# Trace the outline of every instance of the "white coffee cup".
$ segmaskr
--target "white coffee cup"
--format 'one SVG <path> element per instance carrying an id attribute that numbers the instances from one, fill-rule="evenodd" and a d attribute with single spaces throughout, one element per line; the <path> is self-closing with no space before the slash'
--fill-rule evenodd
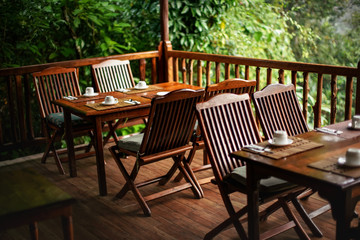
<path id="1" fill-rule="evenodd" d="M 360 149 L 358 148 L 349 148 L 346 153 L 346 155 L 345 164 L 351 166 L 359 166 L 360 164 Z"/>
<path id="2" fill-rule="evenodd" d="M 140 88 L 145 88 L 147 85 L 145 81 L 139 81 L 137 86 Z"/>
<path id="3" fill-rule="evenodd" d="M 94 88 L 92 87 L 87 87 L 85 91 L 85 92 L 87 95 L 91 95 L 94 94 Z"/>
<path id="4" fill-rule="evenodd" d="M 286 132 L 287 131 L 280 130 L 278 130 L 274 132 L 274 135 L 273 140 L 275 144 L 287 144 L 288 142 L 288 136 Z"/>
<path id="5" fill-rule="evenodd" d="M 352 119 L 352 127 L 355 128 L 360 128 L 360 115 L 354 115 Z"/>
<path id="6" fill-rule="evenodd" d="M 114 98 L 113 96 L 106 96 L 105 99 L 105 104 L 112 104 L 116 103 L 117 99 L 118 98 Z"/>

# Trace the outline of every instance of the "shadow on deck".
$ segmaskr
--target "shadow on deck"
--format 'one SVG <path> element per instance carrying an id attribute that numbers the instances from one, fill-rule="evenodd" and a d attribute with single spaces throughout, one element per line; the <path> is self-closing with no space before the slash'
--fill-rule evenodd
<path id="1" fill-rule="evenodd" d="M 96 239 L 203 239 L 206 233 L 227 217 L 226 211 L 216 186 L 212 184 L 203 185 L 205 199 L 195 199 L 190 189 L 149 202 L 153 217 L 145 217 L 141 209 L 137 203 L 132 193 L 128 193 L 123 199 L 112 199 L 125 182 L 109 152 L 106 145 L 105 152 L 108 195 L 104 197 L 98 196 L 98 189 L 95 157 L 91 157 L 77 161 L 78 177 L 72 179 L 67 175 L 59 175 L 53 159 L 49 158 L 46 164 L 40 164 L 40 156 L 34 159 L 4 167 L 0 169 L 11 168 L 31 167 L 47 177 L 59 187 L 77 199 L 77 203 L 73 206 L 73 213 L 74 235 L 75 239 L 85 239 L 89 240 Z M 39 233 L 40 239 L 63 239 L 60 219 L 39 222 Z M 325 236 L 322 239 L 335 239 L 335 223 L 329 211 L 314 220 Z M 15 239 L 29 239 L 30 235 L 27 226 L 18 227 L 0 233 L 0 239 L 6 240 Z M 148 174 L 164 173 L 171 164 L 171 159 L 169 162 L 145 166 L 138 177 L 143 178 Z M 280 209 L 265 222 L 261 223 L 261 230 L 272 228 L 285 219 L 284 214 Z M 324 200 L 315 195 L 304 201 L 305 209 L 313 210 L 325 204 Z M 239 237 L 233 227 L 219 234 L 216 239 L 236 239 Z M 290 230 L 273 239 L 298 239 L 294 230 Z M 236 207 L 242 207 L 246 202 L 245 195 L 237 194 Z M 156 185 L 151 185 L 141 189 L 149 194 L 162 186 Z M 202 156 L 199 150 L 194 161 L 194 166 L 201 163 Z M 204 177 L 211 176 L 211 170 L 197 174 L 198 177 Z M 312 239 L 320 239 L 312 236 L 310 230 L 303 226 Z M 356 211 L 360 212 L 360 207 L 358 203 Z M 68 166 L 64 163 L 65 172 Z M 170 186 L 177 183 L 169 182 Z"/>

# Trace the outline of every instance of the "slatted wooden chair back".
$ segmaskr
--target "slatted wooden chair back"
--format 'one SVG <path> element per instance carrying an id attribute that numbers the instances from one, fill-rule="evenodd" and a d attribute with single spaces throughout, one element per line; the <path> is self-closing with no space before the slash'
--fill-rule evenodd
<path id="1" fill-rule="evenodd" d="M 251 107 L 250 102 L 250 98 L 248 94 L 237 95 L 229 93 L 218 95 L 210 99 L 209 101 L 197 104 L 196 111 L 202 133 L 213 170 L 214 175 L 218 182 L 222 182 L 224 176 L 230 174 L 233 169 L 242 166 L 242 163 L 229 156 L 230 153 L 239 150 L 246 145 L 261 142 L 261 139 Z"/>
<path id="2" fill-rule="evenodd" d="M 95 84 L 96 89 L 100 92 L 109 92 L 114 91 L 117 89 L 122 89 L 131 88 L 135 86 L 129 60 L 122 61 L 118 60 L 108 60 L 97 64 L 92 65 L 92 73 Z"/>
<path id="3" fill-rule="evenodd" d="M 285 130 L 289 136 L 294 136 L 309 131 L 306 121 L 302 113 L 295 91 L 294 85 L 272 84 L 266 87 L 262 90 L 258 91 L 253 94 L 253 99 L 257 115 L 259 119 L 262 130 L 266 139 L 272 139 L 274 131 L 279 130 Z"/>
<path id="4" fill-rule="evenodd" d="M 165 96 L 156 97 L 152 101 L 147 127 L 146 127 L 142 144 L 140 148 L 140 153 L 146 155 L 154 154 L 178 148 L 188 144 L 192 135 L 196 119 L 194 110 L 195 104 L 202 100 L 204 92 L 204 89 L 199 90 L 181 89 L 169 93 Z"/>
<path id="5" fill-rule="evenodd" d="M 229 79 L 216 84 L 208 85 L 205 90 L 205 96 L 204 100 L 206 101 L 216 95 L 223 93 L 227 93 L 242 94 L 247 93 L 250 95 L 253 93 L 256 86 L 256 80 L 245 80 L 237 78 L 233 79 Z"/>
<path id="6" fill-rule="evenodd" d="M 81 95 L 76 68 L 51 67 L 39 72 L 33 73 L 33 78 L 38 100 L 39 101 L 41 117 L 44 118 L 48 115 L 52 113 L 62 112 L 62 108 L 56 106 L 51 102 L 54 100 L 60 99 L 64 96 L 76 96 Z"/>

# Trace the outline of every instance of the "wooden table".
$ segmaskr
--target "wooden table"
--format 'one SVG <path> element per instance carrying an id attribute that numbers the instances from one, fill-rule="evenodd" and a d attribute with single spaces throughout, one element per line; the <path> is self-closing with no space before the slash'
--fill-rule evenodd
<path id="1" fill-rule="evenodd" d="M 54 185 L 43 176 L 30 169 L 10 170 L 6 166 L 0 170 L 0 187 L 1 191 L 0 200 L 0 231 L 10 228 L 20 226 L 26 224 L 30 225 L 31 239 L 38 239 L 38 235 L 37 222 L 43 220 L 61 216 L 64 235 L 64 239 L 73 239 L 72 210 L 72 205 L 75 201 L 71 196 Z"/>
<path id="2" fill-rule="evenodd" d="M 249 239 L 259 239 L 259 206 L 258 202 L 259 192 L 259 179 L 274 176 L 305 186 L 318 190 L 319 195 L 329 201 L 332 209 L 332 214 L 336 222 L 336 239 L 346 239 L 352 236 L 360 237 L 360 228 L 350 228 L 350 223 L 353 218 L 354 209 L 357 203 L 360 199 L 360 178 L 353 178 L 307 166 L 310 164 L 329 159 L 337 159 L 338 156 L 344 156 L 349 147 L 360 148 L 360 131 L 347 129 L 348 122 L 343 122 L 336 125 L 332 125 L 328 128 L 343 130 L 343 134 L 337 136 L 314 131 L 299 135 L 298 137 L 306 139 L 323 144 L 323 146 L 290 156 L 279 159 L 274 159 L 254 153 L 246 151 L 239 151 L 232 153 L 233 157 L 246 162 L 247 166 L 247 183 L 249 191 L 247 197 L 249 210 L 248 215 L 248 231 Z M 360 168 L 354 170 L 360 174 Z"/>
<path id="3" fill-rule="evenodd" d="M 179 89 L 202 89 L 200 87 L 174 82 L 168 82 L 166 83 L 154 84 L 162 89 L 134 94 L 121 93 L 119 92 L 101 93 L 94 101 L 95 103 L 104 101 L 105 96 L 111 95 L 119 99 L 128 99 L 134 97 L 134 96 L 141 97 L 141 104 L 98 111 L 85 105 L 89 103 L 85 98 L 85 101 L 71 101 L 63 99 L 54 101 L 54 104 L 61 106 L 64 111 L 65 131 L 68 153 L 70 177 L 77 177 L 76 167 L 71 120 L 71 114 L 74 114 L 94 123 L 95 146 L 97 169 L 99 189 L 99 193 L 103 196 L 107 195 L 106 179 L 103 149 L 102 128 L 102 123 L 116 120 L 137 117 L 146 116 L 148 115 L 151 103 L 151 97 L 155 96 L 158 91 L 171 91 Z"/>

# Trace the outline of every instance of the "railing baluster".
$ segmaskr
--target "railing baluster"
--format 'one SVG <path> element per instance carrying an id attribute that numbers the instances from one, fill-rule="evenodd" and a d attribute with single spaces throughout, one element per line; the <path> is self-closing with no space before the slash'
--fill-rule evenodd
<path id="1" fill-rule="evenodd" d="M 283 69 L 279 69 L 279 80 L 278 78 L 279 82 L 279 83 L 284 84 L 284 70 Z"/>
<path id="2" fill-rule="evenodd" d="M 250 69 L 249 65 L 246 65 L 245 68 L 245 80 L 249 80 L 249 75 Z"/>
<path id="3" fill-rule="evenodd" d="M 235 78 L 240 78 L 239 65 L 240 64 L 235 64 Z"/>
<path id="4" fill-rule="evenodd" d="M 145 81 L 146 77 L 146 59 L 141 59 L 140 58 L 139 63 L 140 79 L 141 81 Z"/>
<path id="5" fill-rule="evenodd" d="M 338 92 L 337 85 L 337 75 L 333 75 L 335 74 L 331 75 L 331 106 L 330 119 L 330 123 L 333 124 L 336 122 L 336 114 L 337 110 L 336 106 L 337 102 L 337 90 Z"/>
<path id="6" fill-rule="evenodd" d="M 307 109 L 308 105 L 308 101 L 309 87 L 309 73 L 307 72 L 303 72 L 303 80 L 304 78 L 303 87 L 303 114 L 305 119 L 307 120 L 307 115 L 308 111 Z"/>
<path id="7" fill-rule="evenodd" d="M 189 83 L 190 85 L 194 85 L 193 82 L 193 71 L 194 73 L 193 68 L 194 59 L 190 59 L 189 64 Z"/>
<path id="8" fill-rule="evenodd" d="M 320 127 L 321 125 L 321 112 L 322 98 L 323 80 L 323 74 L 319 73 L 318 75 L 317 90 L 316 102 L 314 108 L 314 128 Z"/>
<path id="9" fill-rule="evenodd" d="M 272 83 L 272 70 L 273 69 L 269 68 L 267 70 L 267 85 L 268 85 Z"/>
<path id="10" fill-rule="evenodd" d="M 179 82 L 179 61 L 177 57 L 175 57 L 173 62 L 174 68 L 173 66 L 174 73 L 174 75 L 175 79 L 174 77 L 175 82 Z"/>
<path id="11" fill-rule="evenodd" d="M 156 58 L 152 58 L 152 62 L 151 77 L 151 81 L 153 84 L 157 83 L 157 60 Z"/>
<path id="12" fill-rule="evenodd" d="M 35 138 L 33 127 L 32 115 L 31 106 L 31 97 L 30 82 L 29 75 L 27 74 L 23 77 L 25 77 L 24 86 L 25 104 L 25 111 L 27 122 L 26 120 L 27 128 L 27 138 L 31 140 Z"/>
<path id="13" fill-rule="evenodd" d="M 291 81 L 295 88 L 296 90 L 297 80 L 297 71 L 291 71 Z"/>
<path id="14" fill-rule="evenodd" d="M 15 80 L 16 78 L 16 92 L 17 100 L 16 98 L 17 105 L 17 109 L 19 124 L 19 130 L 21 142 L 26 140 L 26 128 L 24 106 L 24 100 L 22 82 L 22 76 L 20 75 L 16 75 Z"/>
<path id="15" fill-rule="evenodd" d="M 211 83 L 211 62 L 209 61 L 207 61 L 206 70 L 206 85 L 210 85 Z"/>
<path id="16" fill-rule="evenodd" d="M 13 87 L 12 78 L 10 75 L 8 78 L 7 84 L 9 109 L 10 117 L 11 130 L 12 134 L 11 135 L 11 139 L 12 143 L 14 143 L 18 142 L 18 137 L 16 125 L 17 121 L 15 110 L 14 101 Z"/>
<path id="17" fill-rule="evenodd" d="M 230 79 L 230 64 L 226 63 L 225 64 L 225 80 L 228 79 Z"/>
<path id="18" fill-rule="evenodd" d="M 187 73 L 186 66 L 186 60 L 187 59 L 183 58 L 181 64 L 181 69 L 182 73 L 183 83 L 187 83 L 187 79 L 186 74 Z"/>
<path id="19" fill-rule="evenodd" d="M 198 86 L 202 86 L 202 73 L 203 75 L 202 68 L 202 64 L 201 60 L 198 60 L 197 63 L 197 84 Z"/>
<path id="20" fill-rule="evenodd" d="M 256 90 L 259 91 L 260 89 L 260 69 L 261 71 L 260 67 L 257 67 L 256 70 L 256 82 L 257 80 L 256 85 Z"/>
<path id="21" fill-rule="evenodd" d="M 220 63 L 218 62 L 216 62 L 216 71 L 215 69 L 216 73 L 216 83 L 219 83 L 220 81 L 220 73 L 221 75 L 220 70 Z"/>
<path id="22" fill-rule="evenodd" d="M 356 87 L 357 85 L 356 90 L 356 101 L 355 110 L 355 114 L 360 114 L 360 62 L 359 60 L 357 67 L 357 77 L 356 75 L 357 80 Z"/>
<path id="23" fill-rule="evenodd" d="M 346 80 L 346 91 L 345 108 L 345 120 L 351 119 L 352 98 L 353 94 L 353 78 L 351 77 L 347 77 Z"/>

